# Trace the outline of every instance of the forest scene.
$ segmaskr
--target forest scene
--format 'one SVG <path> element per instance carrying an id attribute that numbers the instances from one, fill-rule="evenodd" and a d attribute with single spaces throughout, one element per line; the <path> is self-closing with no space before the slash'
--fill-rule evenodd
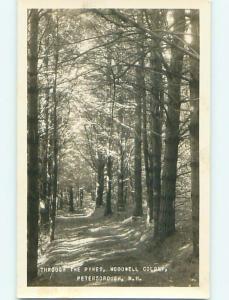
<path id="1" fill-rule="evenodd" d="M 147 286 L 151 287 L 186 286 L 199 286 L 199 10 L 170 9 L 29 9 L 27 13 L 27 282 L 28 286 Z"/>

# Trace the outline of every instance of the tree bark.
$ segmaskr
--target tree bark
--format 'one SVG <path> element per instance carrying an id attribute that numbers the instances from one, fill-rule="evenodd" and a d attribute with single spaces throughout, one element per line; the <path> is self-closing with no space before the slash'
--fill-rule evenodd
<path id="1" fill-rule="evenodd" d="M 104 172 L 105 164 L 103 156 L 100 154 L 98 154 L 97 169 L 97 174 L 98 172 L 97 179 L 98 177 L 97 182 L 98 180 L 97 184 L 96 201 L 96 206 L 97 208 L 102 206 L 103 204 L 103 200 L 104 182 Z"/>
<path id="2" fill-rule="evenodd" d="M 28 93 L 28 165 L 27 175 L 28 177 L 27 216 L 27 226 L 28 230 L 27 237 L 27 278 L 28 286 L 37 276 L 38 242 L 38 233 L 39 229 L 38 225 L 39 215 L 39 195 L 38 178 L 39 174 L 38 151 L 39 144 L 38 127 L 38 68 L 37 70 L 38 62 L 38 36 L 39 14 L 37 9 L 31 10 L 30 27 L 29 54 L 28 52 L 28 81 L 27 85 Z"/>
<path id="3" fill-rule="evenodd" d="M 190 93 L 192 108 L 190 126 L 190 136 L 191 158 L 191 189 L 192 211 L 193 240 L 193 255 L 197 258 L 199 255 L 199 62 L 190 57 L 191 80 L 190 85 Z M 198 11 L 191 11 L 191 20 L 192 40 L 191 47 L 199 54 L 199 15 Z"/>
<path id="4" fill-rule="evenodd" d="M 144 64 L 144 57 L 145 55 L 143 47 L 144 43 L 144 34 L 141 32 L 139 32 L 139 36 L 140 40 L 137 46 L 137 53 L 139 57 L 138 64 L 135 68 L 136 79 L 135 102 L 135 125 L 134 148 L 134 192 L 135 206 L 133 216 L 143 216 L 142 199 L 142 103 L 145 96 L 145 82 L 143 70 Z M 142 22 L 142 13 L 139 13 L 137 17 L 137 22 Z"/>
<path id="5" fill-rule="evenodd" d="M 164 163 L 162 176 L 161 199 L 160 214 L 159 227 L 158 229 L 160 238 L 164 238 L 174 233 L 175 231 L 175 206 L 176 188 L 177 166 L 179 135 L 179 126 L 181 98 L 180 91 L 184 52 L 179 50 L 176 48 L 172 48 L 171 51 L 170 74 L 167 74 L 168 80 L 168 102 L 166 126 L 165 141 Z M 183 33 L 185 30 L 185 13 L 183 9 L 174 10 L 174 32 L 179 32 Z M 175 41 L 179 47 L 184 47 L 183 43 L 180 39 Z"/>
<path id="6" fill-rule="evenodd" d="M 43 220 L 40 221 L 47 226 L 48 229 L 49 225 L 50 209 L 49 211 L 50 203 L 50 198 L 48 195 L 48 162 L 49 140 L 49 105 L 50 101 L 49 86 L 49 77 L 48 73 L 49 67 L 49 60 L 48 51 L 44 60 L 45 67 L 46 73 L 47 71 L 46 78 L 46 83 L 48 87 L 46 88 L 45 93 L 45 103 L 46 101 L 45 110 L 45 132 L 43 144 L 44 151 L 43 152 L 42 176 L 42 197 L 45 203 L 45 212 L 43 215 Z M 48 33 L 45 39 L 45 46 L 47 50 L 49 46 L 49 35 Z M 47 15 L 46 17 L 47 24 L 46 26 L 49 24 L 49 20 Z"/>
<path id="7" fill-rule="evenodd" d="M 120 211 L 124 211 L 126 203 L 125 198 L 125 193 L 124 188 L 126 176 L 125 163 L 126 151 L 125 146 L 126 148 L 126 136 L 125 131 L 122 125 L 120 126 L 119 127 L 120 134 L 119 155 L 119 159 L 118 180 L 118 191 L 117 210 Z M 119 98 L 118 96 L 118 102 L 121 106 L 118 111 L 118 119 L 121 125 L 124 123 L 124 112 L 123 107 L 122 107 L 124 103 L 123 98 L 121 95 Z"/>
<path id="8" fill-rule="evenodd" d="M 153 212 L 154 220 L 154 236 L 158 236 L 159 226 L 159 218 L 161 198 L 161 157 L 162 141 L 161 137 L 162 131 L 162 126 L 161 122 L 162 114 L 161 107 L 160 103 L 156 102 L 155 102 L 153 106 L 154 115 L 155 117 L 152 124 L 153 132 L 153 144 L 152 151 L 153 165 L 152 174 L 153 180 L 152 178 L 153 184 L 153 198 L 154 208 Z M 163 92 L 159 91 L 161 87 L 160 83 L 158 82 L 159 86 L 157 93 L 158 100 L 162 103 L 163 101 Z M 161 78 L 160 76 L 160 79 L 158 78 L 160 82 Z M 155 89 L 155 93 L 156 91 L 158 89 Z"/>
<path id="9" fill-rule="evenodd" d="M 64 197 L 63 192 L 61 189 L 60 195 L 59 208 L 61 210 L 63 210 Z"/>
<path id="10" fill-rule="evenodd" d="M 53 179 L 52 181 L 53 173 L 53 164 L 52 159 L 53 161 L 52 140 L 52 135 L 51 133 L 49 137 L 48 150 L 48 160 L 47 165 L 48 163 L 47 170 L 48 174 L 47 179 L 47 209 L 48 209 L 47 213 L 50 219 L 51 206 L 52 194 L 53 187 L 52 189 L 52 187 Z M 48 222 L 50 223 L 50 221 Z M 48 225 L 50 226 L 50 224 Z"/>
<path id="11" fill-rule="evenodd" d="M 104 215 L 107 216 L 111 215 L 112 213 L 111 201 L 112 187 L 112 158 L 110 154 L 107 159 L 107 188 L 106 203 Z"/>
<path id="12" fill-rule="evenodd" d="M 124 180 L 125 176 L 124 163 L 124 150 L 122 144 L 120 147 L 120 160 L 118 174 L 118 192 L 117 209 L 118 211 L 122 211 L 125 210 L 124 192 Z"/>
<path id="13" fill-rule="evenodd" d="M 83 188 L 80 188 L 79 192 L 79 196 L 80 200 L 79 198 L 80 202 L 80 208 L 84 207 L 83 206 L 83 204 L 84 192 Z"/>
<path id="14" fill-rule="evenodd" d="M 162 115 L 161 110 L 163 100 L 161 96 L 162 94 L 162 74 L 162 66 L 160 56 L 160 40 L 152 40 L 152 49 L 150 59 L 150 64 L 152 69 L 151 78 L 151 90 L 150 113 L 150 165 L 150 179 L 151 177 L 150 185 L 152 185 L 151 191 L 153 199 L 153 207 L 154 229 L 154 236 L 157 236 L 158 232 L 159 220 L 160 203 L 161 189 L 161 147 L 162 149 L 161 141 L 161 119 Z M 153 20 L 155 28 L 156 29 L 160 28 L 160 24 L 159 20 L 161 19 L 157 10 L 151 16 Z"/>
<path id="15" fill-rule="evenodd" d="M 70 187 L 69 190 L 69 210 L 70 212 L 74 212 L 74 208 L 73 197 L 73 187 Z"/>
<path id="16" fill-rule="evenodd" d="M 133 214 L 135 216 L 142 216 L 143 212 L 142 205 L 142 164 L 141 160 L 142 148 L 142 140 L 141 142 L 142 134 L 142 85 L 144 80 L 143 77 L 142 69 L 138 67 L 136 67 L 136 82 L 135 101 L 136 105 L 135 112 L 135 126 L 134 149 L 134 188 L 135 206 Z"/>
<path id="17" fill-rule="evenodd" d="M 143 124 L 142 133 L 142 139 L 143 147 L 144 159 L 145 173 L 146 185 L 147 193 L 148 213 L 149 221 L 150 223 L 153 219 L 153 183 L 152 178 L 153 180 L 152 171 L 152 167 L 150 163 L 149 145 L 148 141 L 147 128 L 147 106 L 145 88 L 145 81 L 144 83 L 143 90 L 142 107 L 142 126 Z M 143 59 L 140 66 L 144 67 L 144 60 Z"/>
<path id="18" fill-rule="evenodd" d="M 53 114 L 53 196 L 52 200 L 51 221 L 51 231 L 50 240 L 53 241 L 55 236 L 56 207 L 57 197 L 57 192 L 58 170 L 58 134 L 57 113 L 58 100 L 57 93 L 57 86 L 58 64 L 59 56 L 58 33 L 58 21 L 57 19 L 56 28 L 56 33 L 55 40 L 56 38 L 55 52 L 54 61 L 55 59 L 54 72 L 53 94 L 53 103 L 54 107 Z"/>

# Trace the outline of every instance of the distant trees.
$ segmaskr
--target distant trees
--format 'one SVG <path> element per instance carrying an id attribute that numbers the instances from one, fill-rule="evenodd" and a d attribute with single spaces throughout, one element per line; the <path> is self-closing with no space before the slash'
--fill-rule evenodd
<path id="1" fill-rule="evenodd" d="M 96 208 L 104 207 L 104 215 L 131 211 L 133 216 L 144 217 L 147 213 L 149 221 L 153 224 L 152 236 L 162 240 L 176 231 L 176 198 L 181 197 L 192 200 L 192 210 L 193 244 L 194 254 L 198 257 L 199 221 L 199 86 L 199 16 L 197 10 L 130 10 L 98 9 L 96 10 L 30 10 L 28 21 L 28 259 L 31 263 L 28 272 L 30 278 L 35 278 L 37 271 L 36 267 L 39 223 L 39 203 L 44 202 L 46 214 L 43 221 L 49 228 L 51 242 L 55 237 L 55 223 L 58 200 L 63 210 L 64 189 L 69 195 L 69 211 L 73 211 L 74 190 L 78 190 L 83 183 L 91 194 Z M 191 31 L 191 42 L 186 38 Z"/>

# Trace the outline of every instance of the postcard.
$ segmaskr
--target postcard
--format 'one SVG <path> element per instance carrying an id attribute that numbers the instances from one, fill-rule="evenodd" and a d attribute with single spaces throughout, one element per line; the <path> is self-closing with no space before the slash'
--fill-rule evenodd
<path id="1" fill-rule="evenodd" d="M 17 102 L 18 122 L 17 142 L 18 182 L 17 213 L 17 296 L 25 298 L 159 298 L 198 298 L 205 299 L 209 297 L 209 250 L 210 104 L 210 2 L 205 0 L 161 1 L 61 0 L 56 1 L 18 0 L 18 98 Z"/>

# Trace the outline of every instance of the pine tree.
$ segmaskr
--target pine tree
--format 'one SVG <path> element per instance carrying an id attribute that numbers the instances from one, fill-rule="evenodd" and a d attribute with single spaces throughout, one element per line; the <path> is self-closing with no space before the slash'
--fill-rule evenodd
<path id="1" fill-rule="evenodd" d="M 193 58 L 190 58 L 190 71 L 191 75 L 190 90 L 190 95 L 192 107 L 191 115 L 190 128 L 190 135 L 191 157 L 191 189 L 192 211 L 193 235 L 193 252 L 194 256 L 199 257 L 199 61 Z M 191 47 L 199 54 L 199 15 L 198 11 L 192 10 L 191 15 L 191 20 L 192 40 Z"/>
<path id="2" fill-rule="evenodd" d="M 27 242 L 27 278 L 28 286 L 36 278 L 38 270 L 37 271 L 38 249 L 38 234 L 39 230 L 38 226 L 39 214 L 39 172 L 38 151 L 39 147 L 38 124 L 38 36 L 39 14 L 37 9 L 30 10 L 30 19 L 28 51 L 28 81 L 27 85 L 28 91 L 28 185 L 27 208 L 27 225 L 28 229 Z"/>
<path id="3" fill-rule="evenodd" d="M 164 162 L 162 176 L 161 197 L 159 227 L 158 229 L 160 238 L 164 238 L 174 233 L 175 231 L 175 207 L 176 189 L 177 167 L 179 136 L 180 107 L 181 103 L 181 77 L 182 73 L 184 52 L 172 46 L 171 50 L 170 71 L 167 75 L 168 81 L 168 104 L 166 126 L 165 139 Z M 174 31 L 184 33 L 185 29 L 185 12 L 181 8 L 180 10 L 174 10 Z M 173 41 L 176 42 L 179 47 L 184 47 L 182 39 L 176 40 Z"/>

